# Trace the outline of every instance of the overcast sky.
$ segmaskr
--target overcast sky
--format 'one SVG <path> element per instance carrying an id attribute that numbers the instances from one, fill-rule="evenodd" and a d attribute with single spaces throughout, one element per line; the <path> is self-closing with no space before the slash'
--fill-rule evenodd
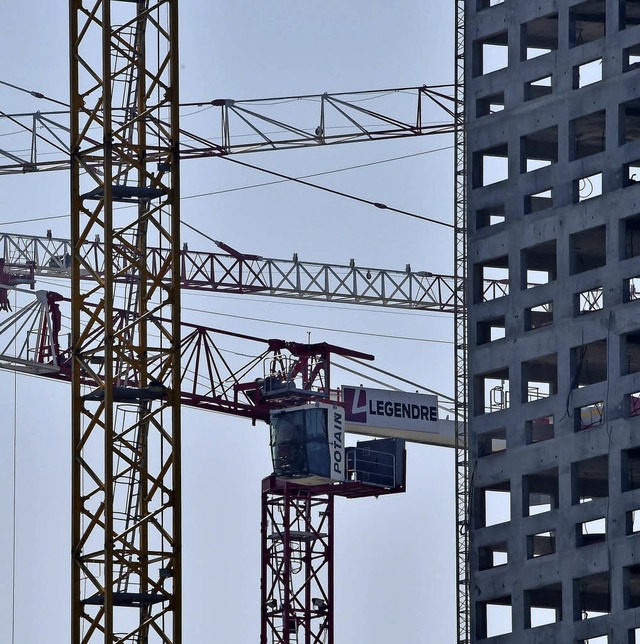
<path id="1" fill-rule="evenodd" d="M 454 3 L 369 0 L 194 0 L 181 3 L 181 100 L 242 99 L 449 83 L 453 77 Z M 408 450 L 408 492 L 401 496 L 336 502 L 336 642 L 452 642 L 456 634 L 454 479 L 453 450 L 413 445 Z M 0 385 L 0 642 L 10 641 L 13 621 L 16 644 L 66 643 L 70 637 L 70 388 L 62 384 L 2 371 Z M 183 221 L 239 250 L 268 257 L 345 264 L 352 258 L 361 266 L 453 273 L 453 240 L 449 230 L 293 184 L 248 188 L 269 178 L 219 159 L 185 161 L 182 169 Z M 249 421 L 185 409 L 183 413 L 184 639 L 188 644 L 213 641 L 254 644 L 259 634 L 260 481 L 271 471 L 266 425 L 252 427 Z M 324 341 L 375 354 L 377 366 L 452 396 L 453 366 L 451 317 L 338 305 L 322 305 L 247 296 L 191 295 L 184 297 L 184 319 L 266 338 Z M 297 176 L 406 156 L 395 161 L 319 177 L 321 185 L 434 218 L 452 222 L 452 151 L 426 153 L 452 144 L 452 137 L 425 138 L 243 156 L 242 161 Z M 68 3 L 26 0 L 1 7 L 0 80 L 68 100 Z M 0 232 L 69 236 L 69 176 L 61 173 L 0 178 Z M 46 110 L 55 107 L 8 87 L 0 87 L 0 109 L 5 112 Z M 182 232 L 191 249 L 214 250 L 212 244 L 188 228 Z M 333 372 L 331 384 L 358 384 L 364 380 L 344 372 Z M 0 148 L 10 148 L 10 128 L 2 124 Z M 15 506 L 16 557 L 12 556 Z M 209 127 L 202 115 L 190 123 Z M 218 132 L 212 119 L 207 137 Z M 227 348 L 247 352 L 240 343 Z"/>

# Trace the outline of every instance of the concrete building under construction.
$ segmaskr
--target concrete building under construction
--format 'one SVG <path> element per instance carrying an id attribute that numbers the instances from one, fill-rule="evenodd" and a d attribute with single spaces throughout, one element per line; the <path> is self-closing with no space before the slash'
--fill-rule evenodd
<path id="1" fill-rule="evenodd" d="M 466 4 L 466 100 L 468 149 L 469 291 L 470 544 L 472 641 L 587 643 L 640 643 L 640 282 L 640 1 L 626 0 L 538 0 L 534 2 L 475 0 Z"/>

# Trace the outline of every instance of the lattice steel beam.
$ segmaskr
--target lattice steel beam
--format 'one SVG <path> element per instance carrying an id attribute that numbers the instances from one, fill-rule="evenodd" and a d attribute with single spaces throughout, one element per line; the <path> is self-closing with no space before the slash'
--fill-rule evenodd
<path id="1" fill-rule="evenodd" d="M 181 288 L 220 292 L 294 298 L 452 313 L 454 305 L 454 280 L 452 276 L 412 270 L 408 265 L 404 271 L 358 266 L 353 261 L 347 265 L 327 264 L 299 261 L 296 255 L 292 260 L 266 258 L 240 253 L 219 242 L 228 253 L 216 253 L 193 251 L 183 248 L 180 253 Z M 71 246 L 69 241 L 56 238 L 0 233 L 0 261 L 4 258 L 7 271 L 28 270 L 35 276 L 63 278 L 70 277 Z M 92 274 L 101 276 L 105 271 L 105 246 L 102 241 L 86 241 L 81 247 L 85 264 L 90 265 Z M 156 274 L 157 268 L 165 264 L 169 250 L 147 247 L 147 263 L 152 274 Z M 118 252 L 111 259 L 115 264 L 115 279 L 125 281 L 131 278 L 121 264 L 123 253 Z"/>
<path id="2" fill-rule="evenodd" d="M 468 352 L 466 306 L 467 289 L 467 227 L 466 194 L 465 84 L 465 0 L 455 0 L 455 52 L 454 67 L 455 89 L 455 121 L 454 215 L 455 219 L 454 242 L 454 274 L 455 312 L 454 317 L 455 337 L 454 360 L 454 377 L 456 437 L 455 449 L 456 487 L 456 528 L 457 630 L 458 644 L 469 644 L 470 638 L 469 579 L 468 559 L 469 547 L 468 516 L 469 490 L 468 441 L 467 417 L 468 411 L 467 399 L 468 395 Z"/>
<path id="3" fill-rule="evenodd" d="M 72 545 L 72 643 L 181 643 L 180 488 L 180 385 L 178 53 L 177 0 L 70 0 L 71 143 L 72 391 L 73 472 Z M 106 257 L 112 258 L 98 274 L 83 252 L 85 240 L 104 237 Z M 148 269 L 146 248 L 150 246 L 166 249 L 165 259 L 153 275 Z M 141 396 L 135 392 L 161 382 L 167 396 Z M 119 305 L 128 310 L 126 323 L 116 326 L 114 312 Z M 152 341 L 149 327 L 164 318 L 158 341 Z M 123 200 L 138 207 L 116 212 L 114 205 Z M 101 396 L 83 396 L 87 381 Z"/>
<path id="4" fill-rule="evenodd" d="M 182 106 L 185 110 L 213 110 L 198 118 L 198 123 L 189 129 L 180 128 L 180 158 L 196 158 L 281 149 L 322 146 L 369 140 L 383 140 L 428 135 L 451 134 L 454 130 L 452 85 L 428 86 L 393 88 L 352 92 L 241 100 L 219 99 L 187 103 Z M 7 114 L 0 111 L 0 134 L 11 150 L 0 148 L 0 174 L 21 174 L 38 171 L 63 170 L 69 168 L 69 112 L 59 111 Z M 127 105 L 113 105 L 112 118 L 127 123 Z M 162 155 L 161 151 L 149 148 L 148 161 L 156 163 Z M 100 137 L 85 132 L 84 137 L 96 146 L 101 145 Z M 363 108 L 360 104 L 365 99 L 378 110 Z M 116 51 L 121 60 L 126 58 L 126 50 L 122 47 Z M 213 137 L 208 133 L 218 127 L 220 135 Z M 88 158 L 86 164 L 92 166 L 92 160 Z M 112 0 L 124 3 L 132 0 Z M 28 156 L 21 150 L 29 150 Z"/>
<path id="5" fill-rule="evenodd" d="M 312 487 L 294 486 L 270 476 L 263 481 L 262 516 L 261 533 L 262 543 L 261 608 L 262 614 L 260 644 L 291 644 L 298 642 L 308 644 L 334 644 L 333 615 L 333 535 L 334 497 L 330 494 L 317 494 Z"/>

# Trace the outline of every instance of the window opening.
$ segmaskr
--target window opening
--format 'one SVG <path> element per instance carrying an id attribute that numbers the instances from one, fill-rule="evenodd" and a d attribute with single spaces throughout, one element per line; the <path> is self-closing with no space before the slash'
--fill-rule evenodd
<path id="1" fill-rule="evenodd" d="M 477 527 L 488 527 L 499 524 L 509 522 L 511 517 L 510 504 L 510 485 L 509 481 L 504 481 L 481 488 L 478 488 L 475 496 L 477 513 Z"/>
<path id="2" fill-rule="evenodd" d="M 598 288 L 591 289 L 578 293 L 574 296 L 575 306 L 575 315 L 579 316 L 602 310 L 603 306 L 603 287 L 596 287 Z"/>
<path id="3" fill-rule="evenodd" d="M 633 99 L 620 105 L 620 144 L 624 144 L 640 140 L 640 99 Z"/>
<path id="4" fill-rule="evenodd" d="M 592 175 L 579 178 L 579 179 L 574 180 L 574 202 L 582 202 L 602 195 L 602 173 L 597 173 Z"/>
<path id="5" fill-rule="evenodd" d="M 554 529 L 549 531 L 535 534 L 527 536 L 527 558 L 531 559 L 556 553 L 556 533 Z"/>
<path id="6" fill-rule="evenodd" d="M 634 70 L 640 68 L 640 43 L 631 47 L 627 48 L 623 50 L 623 71 L 626 72 Z"/>
<path id="7" fill-rule="evenodd" d="M 602 635 L 595 637 L 590 637 L 587 639 L 582 639 L 578 640 L 576 644 L 608 644 L 609 640 L 607 635 Z"/>
<path id="8" fill-rule="evenodd" d="M 623 573 L 623 581 L 624 585 L 623 590 L 624 604 L 624 608 L 627 609 L 637 608 L 640 604 L 640 565 L 636 564 L 624 568 Z"/>
<path id="9" fill-rule="evenodd" d="M 605 33 L 606 19 L 605 0 L 587 0 L 571 7 L 569 11 L 569 26 L 570 28 L 569 39 L 570 46 L 578 46 L 604 37 Z"/>
<path id="10" fill-rule="evenodd" d="M 620 3 L 620 29 L 624 29 L 636 26 L 640 23 L 640 2 L 637 0 L 622 0 Z"/>
<path id="11" fill-rule="evenodd" d="M 524 102 L 529 101 L 551 95 L 553 90 L 552 79 L 552 75 L 542 77 L 525 83 L 524 88 Z"/>
<path id="12" fill-rule="evenodd" d="M 579 388 L 607 380 L 607 345 L 606 340 L 599 340 L 576 347 L 571 350 L 572 365 L 572 388 Z"/>
<path id="13" fill-rule="evenodd" d="M 522 288 L 531 288 L 548 283 L 555 280 L 557 271 L 556 240 L 549 240 L 549 241 L 526 248 L 522 250 Z"/>
<path id="14" fill-rule="evenodd" d="M 482 151 L 476 152 L 473 157 L 474 161 L 473 168 L 473 184 L 474 188 L 482 187 L 494 184 L 508 179 L 508 148 L 507 144 L 502 144 Z"/>
<path id="15" fill-rule="evenodd" d="M 608 496 L 608 459 L 607 455 L 603 455 L 572 463 L 573 503 L 578 504 L 586 503 L 598 498 L 604 498 Z"/>
<path id="16" fill-rule="evenodd" d="M 572 160 L 584 158 L 604 151 L 605 147 L 605 111 L 601 110 L 572 120 L 570 122 L 570 130 L 572 138 Z"/>
<path id="17" fill-rule="evenodd" d="M 573 70 L 574 75 L 573 82 L 574 89 L 582 88 L 601 81 L 603 77 L 602 74 L 602 58 L 598 58 L 574 67 Z"/>
<path id="18" fill-rule="evenodd" d="M 553 206 L 553 193 L 552 189 L 549 189 L 525 196 L 525 214 L 533 214 L 547 209 Z"/>
<path id="19" fill-rule="evenodd" d="M 508 295 L 509 291 L 509 280 L 508 255 L 495 258 L 476 264 L 476 302 L 484 302 L 499 298 Z"/>
<path id="20" fill-rule="evenodd" d="M 606 229 L 605 225 L 595 227 L 575 233 L 570 236 L 570 271 L 572 275 L 601 267 L 606 264 Z"/>
<path id="21" fill-rule="evenodd" d="M 640 329 L 635 331 L 621 335 L 621 375 L 631 374 L 640 371 Z"/>
<path id="22" fill-rule="evenodd" d="M 625 397 L 628 411 L 628 416 L 633 417 L 640 416 L 640 391 L 636 391 L 629 394 Z"/>
<path id="23" fill-rule="evenodd" d="M 504 203 L 478 210 L 476 220 L 478 229 L 495 225 L 502 223 L 506 220 Z"/>
<path id="24" fill-rule="evenodd" d="M 478 322 L 477 327 L 477 339 L 476 344 L 479 345 L 485 344 L 505 338 L 506 332 L 506 326 L 505 316 L 499 316 L 491 319 Z"/>
<path id="25" fill-rule="evenodd" d="M 474 76 L 481 76 L 507 67 L 508 63 L 508 32 L 505 30 L 474 42 Z"/>
<path id="26" fill-rule="evenodd" d="M 522 48 L 521 57 L 522 60 L 528 60 L 551 52 L 557 50 L 558 46 L 558 15 L 555 13 L 549 15 L 537 18 L 525 23 L 521 27 L 521 44 Z"/>
<path id="27" fill-rule="evenodd" d="M 488 96 L 477 99 L 476 106 L 476 115 L 478 118 L 502 111 L 505 109 L 505 99 L 504 92 L 500 92 Z"/>
<path id="28" fill-rule="evenodd" d="M 576 526 L 576 547 L 581 547 L 601 543 L 606 540 L 606 521 L 604 517 L 579 523 Z"/>
<path id="29" fill-rule="evenodd" d="M 478 639 L 481 639 L 506 634 L 512 632 L 512 598 L 508 595 L 477 603 L 476 618 L 476 634 Z"/>
<path id="30" fill-rule="evenodd" d="M 621 259 L 629 259 L 640 255 L 640 214 L 636 214 L 621 221 L 622 232 L 621 236 L 624 242 L 624 246 L 621 250 Z M 640 181 L 640 175 L 638 177 Z"/>
<path id="31" fill-rule="evenodd" d="M 623 298 L 624 302 L 631 302 L 640 299 L 640 276 L 636 276 L 629 278 L 625 279 L 623 283 Z"/>
<path id="32" fill-rule="evenodd" d="M 631 162 L 623 164 L 623 187 L 629 187 L 634 185 L 640 182 L 640 160 L 636 160 Z"/>
<path id="33" fill-rule="evenodd" d="M 558 468 L 551 468 L 549 469 L 533 473 L 523 476 L 524 511 L 523 516 L 531 516 L 551 511 L 558 508 L 559 504 L 559 493 Z"/>
<path id="34" fill-rule="evenodd" d="M 604 401 L 599 401 L 582 406 L 574 409 L 574 417 L 575 431 L 581 431 L 604 425 L 605 418 L 604 405 Z"/>
<path id="35" fill-rule="evenodd" d="M 558 130 L 557 125 L 528 134 L 521 138 L 521 172 L 530 172 L 557 162 L 558 158 Z"/>
<path id="36" fill-rule="evenodd" d="M 508 563 L 508 555 L 507 544 L 506 540 L 498 543 L 480 547 L 479 550 L 479 570 L 485 570 L 497 567 Z"/>
<path id="37" fill-rule="evenodd" d="M 554 418 L 553 414 L 548 416 L 540 417 L 526 422 L 526 443 L 531 444 L 554 438 Z"/>
<path id="38" fill-rule="evenodd" d="M 551 396 L 557 393 L 557 353 L 538 357 L 522 363 L 523 402 L 530 402 Z"/>
<path id="39" fill-rule="evenodd" d="M 602 572 L 574 579 L 574 620 L 585 620 L 608 614 L 610 611 L 610 585 L 608 572 Z"/>
<path id="40" fill-rule="evenodd" d="M 535 330 L 553 323 L 553 305 L 552 300 L 535 306 L 526 308 L 525 311 L 525 331 Z"/>
<path id="41" fill-rule="evenodd" d="M 506 431 L 504 428 L 497 429 L 482 433 L 477 435 L 478 456 L 482 457 L 498 453 L 505 451 L 507 446 Z"/>
<path id="42" fill-rule="evenodd" d="M 624 450 L 623 450 L 621 455 L 622 481 L 622 491 L 626 491 L 635 490 L 640 488 L 640 447 L 636 447 Z"/>
<path id="43" fill-rule="evenodd" d="M 476 394 L 478 396 L 476 408 L 476 414 L 491 413 L 503 410 L 509 407 L 510 400 L 509 391 L 509 372 L 508 368 L 504 368 L 477 376 L 476 381 L 477 385 Z"/>
<path id="44" fill-rule="evenodd" d="M 562 621 L 562 587 L 561 582 L 549 585 L 524 591 L 525 613 L 525 628 L 533 628 Z"/>
<path id="45" fill-rule="evenodd" d="M 636 534 L 640 532 L 640 509 L 634 509 L 626 512 L 626 534 L 631 535 Z"/>

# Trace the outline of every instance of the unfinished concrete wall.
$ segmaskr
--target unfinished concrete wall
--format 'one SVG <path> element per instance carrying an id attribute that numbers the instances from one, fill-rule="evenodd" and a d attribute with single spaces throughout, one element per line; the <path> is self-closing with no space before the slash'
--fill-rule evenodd
<path id="1" fill-rule="evenodd" d="M 472 642 L 622 644 L 640 642 L 640 0 L 468 0 L 466 21 L 468 154 L 470 421 Z"/>

